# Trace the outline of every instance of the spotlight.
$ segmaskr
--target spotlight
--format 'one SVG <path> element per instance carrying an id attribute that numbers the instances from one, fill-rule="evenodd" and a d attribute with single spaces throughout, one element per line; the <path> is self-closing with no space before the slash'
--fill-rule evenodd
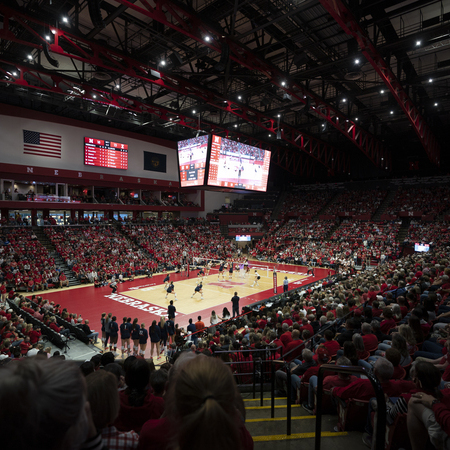
<path id="1" fill-rule="evenodd" d="M 33 60 L 33 56 L 30 54 L 26 57 L 30 60 Z"/>
<path id="2" fill-rule="evenodd" d="M 343 98 L 342 101 L 344 103 L 348 100 L 345 98 Z"/>
<path id="3" fill-rule="evenodd" d="M 380 94 L 384 94 L 385 90 L 384 92 L 384 89 L 381 89 L 380 92 Z"/>
<path id="4" fill-rule="evenodd" d="M 238 98 L 238 100 L 241 100 L 242 98 L 243 97 L 239 95 Z"/>
<path id="5" fill-rule="evenodd" d="M 12 71 L 12 75 L 15 77 L 19 76 L 18 75 L 18 72 L 14 71 L 13 73 Z"/>
<path id="6" fill-rule="evenodd" d="M 284 81 L 282 81 L 281 84 L 281 86 L 284 86 L 282 87 L 286 86 L 286 82 Z"/>
<path id="7" fill-rule="evenodd" d="M 355 64 L 359 64 L 360 62 L 360 60 L 359 59 L 355 59 Z"/>
<path id="8" fill-rule="evenodd" d="M 270 135 L 269 133 L 268 137 L 272 137 L 271 133 Z"/>
<path id="9" fill-rule="evenodd" d="M 62 20 L 64 23 L 68 23 L 68 19 L 65 15 L 62 19 Z"/>
<path id="10" fill-rule="evenodd" d="M 208 36 L 205 36 L 205 41 L 208 42 L 211 40 L 210 36 L 206 35 Z"/>
<path id="11" fill-rule="evenodd" d="M 94 94 L 92 96 L 94 99 L 98 97 L 96 96 L 98 95 Z"/>
<path id="12" fill-rule="evenodd" d="M 192 114 L 196 114 L 196 110 L 191 111 L 194 113 Z"/>
<path id="13" fill-rule="evenodd" d="M 437 107 L 438 105 L 437 101 L 436 103 L 435 101 L 434 106 Z"/>
<path id="14" fill-rule="evenodd" d="M 166 64 L 166 62 L 164 59 L 160 61 L 160 65 L 163 66 L 167 65 Z"/>
<path id="15" fill-rule="evenodd" d="M 431 78 L 427 81 L 430 83 L 434 82 L 433 81 L 433 79 Z"/>
<path id="16" fill-rule="evenodd" d="M 279 118 L 282 116 L 279 114 L 276 116 Z"/>
<path id="17" fill-rule="evenodd" d="M 234 124 L 234 127 L 237 128 L 239 126 L 236 124 Z"/>
<path id="18" fill-rule="evenodd" d="M 416 41 L 416 46 L 420 46 L 421 45 L 421 41 L 419 40 Z"/>
<path id="19" fill-rule="evenodd" d="M 50 41 L 51 39 L 50 35 L 46 35 L 45 38 L 47 41 Z"/>
<path id="20" fill-rule="evenodd" d="M 391 109 L 390 114 L 393 115 L 394 113 L 393 109 L 392 111 Z"/>
<path id="21" fill-rule="evenodd" d="M 360 119 L 357 117 L 355 117 L 355 121 L 358 121 Z"/>
<path id="22" fill-rule="evenodd" d="M 116 89 L 120 89 L 120 85 L 118 83 L 116 86 Z"/>

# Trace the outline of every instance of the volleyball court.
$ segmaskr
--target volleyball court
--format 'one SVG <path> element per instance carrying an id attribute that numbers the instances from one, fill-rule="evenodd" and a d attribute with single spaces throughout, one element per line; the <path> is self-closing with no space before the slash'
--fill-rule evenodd
<path id="1" fill-rule="evenodd" d="M 91 330 L 100 331 L 100 317 L 103 312 L 115 315 L 120 323 L 123 317 L 137 318 L 139 324 L 144 323 L 147 328 L 151 325 L 153 320 L 159 321 L 162 316 L 167 317 L 167 308 L 171 299 L 177 310 L 175 322 L 185 329 L 191 317 L 195 323 L 199 315 L 208 327 L 212 310 L 222 317 L 224 307 L 231 311 L 231 298 L 237 291 L 240 298 L 240 308 L 268 298 L 274 295 L 274 268 L 277 275 L 277 293 L 283 292 L 283 280 L 286 275 L 289 281 L 289 290 L 327 277 L 327 269 L 316 269 L 315 276 L 306 275 L 306 267 L 255 261 L 248 261 L 249 270 L 240 277 L 240 266 L 245 260 L 233 261 L 233 272 L 230 277 L 229 266 L 224 266 L 223 274 L 219 273 L 221 260 L 208 260 L 196 259 L 185 271 L 169 273 L 170 281 L 174 282 L 174 291 L 177 295 L 176 300 L 173 293 L 166 296 L 167 292 L 164 288 L 166 273 L 154 275 L 150 278 L 137 276 L 134 281 L 128 281 L 118 284 L 117 292 L 113 293 L 110 286 L 95 288 L 92 284 L 75 287 L 35 293 L 44 298 L 59 304 L 70 312 L 80 314 L 85 319 L 89 319 Z M 201 281 L 203 289 L 203 299 L 198 295 L 193 295 L 196 287 Z M 211 261 L 209 275 L 203 268 Z M 255 270 L 260 278 L 256 284 Z"/>

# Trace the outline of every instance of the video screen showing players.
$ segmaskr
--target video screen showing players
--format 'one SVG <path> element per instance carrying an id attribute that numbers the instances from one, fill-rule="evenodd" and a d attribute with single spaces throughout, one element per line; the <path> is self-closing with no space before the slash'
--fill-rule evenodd
<path id="1" fill-rule="evenodd" d="M 430 245 L 428 244 L 419 243 L 415 243 L 415 251 L 418 252 L 428 252 L 430 249 Z"/>
<path id="2" fill-rule="evenodd" d="M 180 141 L 178 143 L 178 155 L 180 178 L 180 187 L 204 186 L 205 174 L 209 135 L 203 135 L 191 139 Z"/>
<path id="3" fill-rule="evenodd" d="M 209 166 L 207 185 L 228 188 L 261 191 L 266 192 L 267 186 L 271 152 L 214 135 L 213 134 L 211 148 Z"/>

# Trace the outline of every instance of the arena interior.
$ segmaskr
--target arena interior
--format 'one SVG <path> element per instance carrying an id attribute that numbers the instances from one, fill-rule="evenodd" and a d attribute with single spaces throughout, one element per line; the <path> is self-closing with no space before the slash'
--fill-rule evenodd
<path id="1" fill-rule="evenodd" d="M 60 450 L 191 449 L 332 449 L 363 448 L 395 450 L 450 449 L 450 113 L 450 2 L 426 0 L 260 0 L 248 1 L 104 0 L 10 0 L 0 2 L 0 412 L 3 448 Z"/>

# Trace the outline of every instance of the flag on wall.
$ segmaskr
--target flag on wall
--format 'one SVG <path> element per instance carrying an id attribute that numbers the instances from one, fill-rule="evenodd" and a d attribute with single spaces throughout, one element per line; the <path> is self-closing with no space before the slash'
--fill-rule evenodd
<path id="1" fill-rule="evenodd" d="M 167 156 L 163 154 L 148 152 L 144 151 L 144 170 L 160 172 L 166 173 L 166 162 Z"/>
<path id="2" fill-rule="evenodd" d="M 61 136 L 54 135 L 45 133 L 35 132 L 36 131 L 23 130 L 24 154 L 28 154 L 48 157 L 61 158 L 61 146 L 62 140 Z"/>

